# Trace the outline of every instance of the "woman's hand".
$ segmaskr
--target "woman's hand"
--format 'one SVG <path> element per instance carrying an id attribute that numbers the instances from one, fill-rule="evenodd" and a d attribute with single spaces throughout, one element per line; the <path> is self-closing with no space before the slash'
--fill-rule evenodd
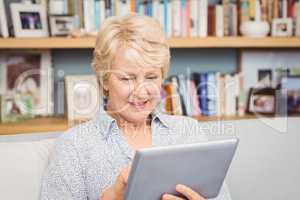
<path id="1" fill-rule="evenodd" d="M 177 185 L 176 186 L 176 191 L 180 193 L 185 196 L 188 200 L 207 200 L 201 196 L 201 195 L 194 191 L 190 188 L 184 185 L 179 184 Z M 162 200 L 184 200 L 183 198 L 179 197 L 169 194 L 165 194 L 162 196 Z"/>
<path id="2" fill-rule="evenodd" d="M 125 194 L 128 178 L 130 172 L 131 166 L 127 167 L 122 170 L 117 178 L 115 183 L 110 187 L 105 190 L 99 200 L 123 200 L 125 196 Z"/>

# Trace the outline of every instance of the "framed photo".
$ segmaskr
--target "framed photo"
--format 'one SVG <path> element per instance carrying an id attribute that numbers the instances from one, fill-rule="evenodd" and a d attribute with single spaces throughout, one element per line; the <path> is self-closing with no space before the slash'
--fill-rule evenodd
<path id="1" fill-rule="evenodd" d="M 10 6 L 15 37 L 47 37 L 48 35 L 48 26 L 47 22 L 46 9 L 42 4 L 18 3 L 11 3 Z"/>
<path id="2" fill-rule="evenodd" d="M 5 123 L 10 122 L 17 122 L 24 119 L 31 118 L 33 117 L 32 111 L 33 101 L 32 96 L 28 95 L 13 94 L 11 95 L 4 95 L 0 96 L 0 106 L 1 118 L 1 122 Z"/>
<path id="3" fill-rule="evenodd" d="M 51 35 L 54 36 L 63 36 L 67 35 L 72 32 L 75 28 L 75 24 L 74 17 L 72 16 L 50 16 L 50 23 Z"/>
<path id="4" fill-rule="evenodd" d="M 274 115 L 276 112 L 276 90 L 273 88 L 267 87 L 269 88 L 250 88 L 248 97 L 247 108 L 247 112 L 253 114 L 257 113 L 259 114 Z"/>
<path id="5" fill-rule="evenodd" d="M 287 106 L 287 112 L 291 114 L 300 113 L 300 76 L 290 76 L 286 77 L 283 77 L 281 81 L 282 93 L 286 98 Z"/>
<path id="6" fill-rule="evenodd" d="M 100 102 L 100 93 L 98 84 L 96 76 L 92 75 L 70 75 L 65 77 L 66 92 L 67 108 L 67 115 L 69 121 L 79 121 L 86 120 L 91 118 L 95 115 L 99 108 Z"/>
<path id="7" fill-rule="evenodd" d="M 261 87 L 271 87 L 272 85 L 272 70 L 270 69 L 259 69 L 258 72 L 257 76 L 258 78 L 257 83 L 258 81 L 258 86 Z"/>
<path id="8" fill-rule="evenodd" d="M 293 23 L 291 18 L 276 18 L 272 20 L 272 36 L 285 37 L 292 36 L 293 32 Z"/>
<path id="9" fill-rule="evenodd" d="M 1 86 L 1 93 L 6 95 L 11 94 L 30 95 L 33 99 L 33 114 L 36 115 L 48 116 L 53 114 L 53 82 L 51 60 L 51 56 L 50 51 L 46 50 L 42 51 L 10 51 L 3 53 L 1 53 L 0 58 L 1 64 L 0 62 Z"/>

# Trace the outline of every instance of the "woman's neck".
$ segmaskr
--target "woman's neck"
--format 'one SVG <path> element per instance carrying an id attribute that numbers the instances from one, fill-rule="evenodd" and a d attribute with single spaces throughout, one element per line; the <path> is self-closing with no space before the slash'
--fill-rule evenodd
<path id="1" fill-rule="evenodd" d="M 125 119 L 119 114 L 115 112 L 113 112 L 108 109 L 107 112 L 109 115 L 115 119 L 117 123 L 119 128 L 124 132 L 124 134 L 132 136 L 143 133 L 148 133 L 148 131 L 151 125 L 151 118 L 149 117 L 143 121 L 139 122 L 131 122 Z"/>

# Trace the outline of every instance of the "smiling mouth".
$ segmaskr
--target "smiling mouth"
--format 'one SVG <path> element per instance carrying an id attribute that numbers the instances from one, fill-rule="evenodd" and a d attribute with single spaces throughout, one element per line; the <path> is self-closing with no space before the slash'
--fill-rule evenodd
<path id="1" fill-rule="evenodd" d="M 138 109 L 142 109 L 145 108 L 146 104 L 150 101 L 148 100 L 144 101 L 134 102 L 129 102 L 130 105 Z"/>

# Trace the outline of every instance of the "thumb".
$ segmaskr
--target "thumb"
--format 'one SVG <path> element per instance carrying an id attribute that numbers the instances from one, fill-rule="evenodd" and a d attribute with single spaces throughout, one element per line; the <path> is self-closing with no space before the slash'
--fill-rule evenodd
<path id="1" fill-rule="evenodd" d="M 122 170 L 121 174 L 123 177 L 125 184 L 129 183 L 128 182 L 129 175 L 131 170 L 131 165 L 128 166 Z"/>
<path id="2" fill-rule="evenodd" d="M 128 166 L 122 170 L 121 171 L 118 177 L 117 178 L 116 185 L 115 185 L 117 190 L 119 191 L 123 191 L 126 186 L 128 182 L 128 179 L 131 168 L 131 165 Z"/>

